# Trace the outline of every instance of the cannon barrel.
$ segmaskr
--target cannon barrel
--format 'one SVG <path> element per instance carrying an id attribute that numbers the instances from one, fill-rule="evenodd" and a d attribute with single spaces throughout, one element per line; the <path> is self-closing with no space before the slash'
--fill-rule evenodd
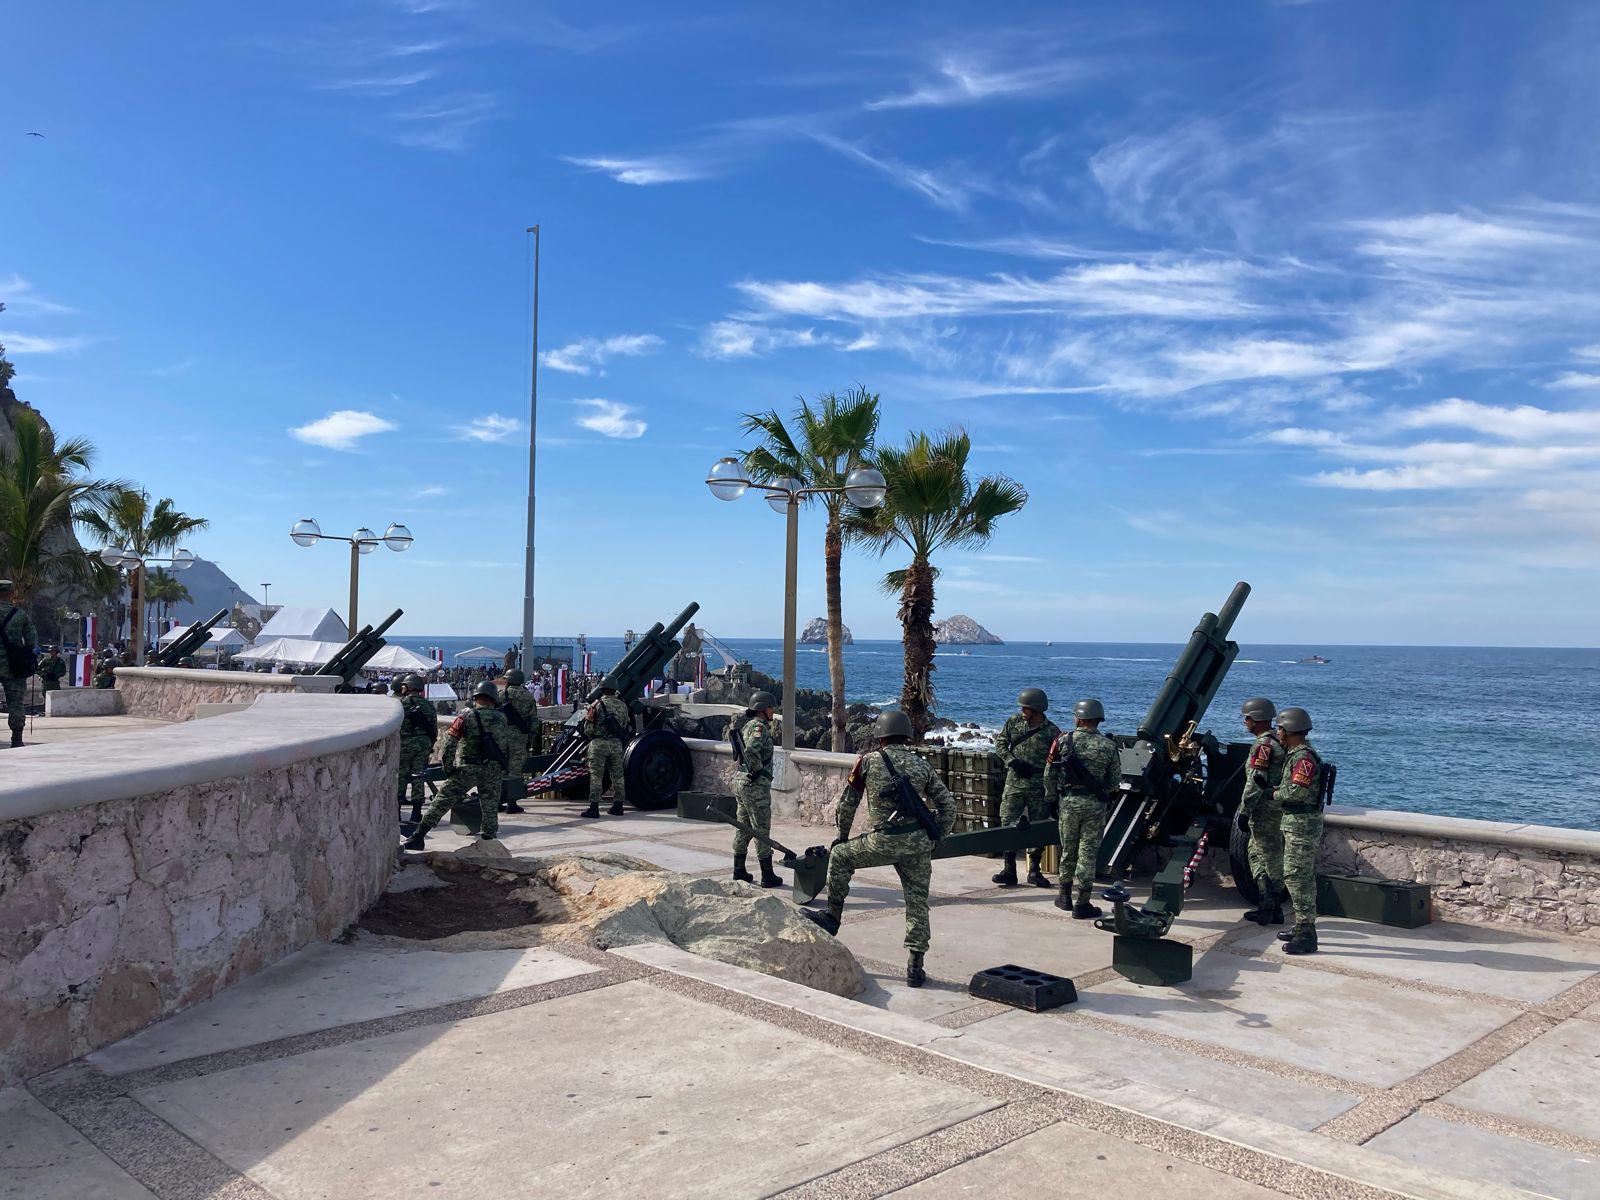
<path id="1" fill-rule="evenodd" d="M 381 636 L 403 615 L 403 610 L 397 608 L 377 627 L 366 625 L 325 664 L 318 668 L 314 674 L 326 676 L 340 676 L 347 688 L 355 677 L 371 658 L 387 644 Z"/>
<path id="2" fill-rule="evenodd" d="M 1238 652 L 1238 645 L 1226 638 L 1250 591 L 1248 583 L 1238 582 L 1232 590 L 1219 615 L 1209 612 L 1204 614 L 1137 731 L 1139 738 L 1154 739 L 1179 734 L 1188 723 L 1202 718 Z"/>
<path id="3" fill-rule="evenodd" d="M 159 653 L 156 661 L 157 665 L 169 667 L 173 666 L 205 645 L 214 626 L 227 616 L 228 610 L 223 608 L 206 621 L 192 625 L 181 635 Z"/>
<path id="4" fill-rule="evenodd" d="M 606 676 L 616 688 L 624 700 L 632 704 L 646 681 L 650 679 L 670 661 L 681 647 L 675 637 L 700 608 L 697 602 L 690 602 L 667 627 L 656 622 Z M 591 702 L 599 697 L 602 684 L 597 684 L 584 699 Z"/>

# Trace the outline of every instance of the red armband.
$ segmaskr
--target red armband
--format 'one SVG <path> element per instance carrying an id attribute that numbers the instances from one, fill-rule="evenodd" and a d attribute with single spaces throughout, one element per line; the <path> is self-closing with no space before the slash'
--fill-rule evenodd
<path id="1" fill-rule="evenodd" d="M 466 716 L 463 714 L 455 717 L 448 729 L 447 735 L 458 739 L 464 734 L 466 725 Z"/>

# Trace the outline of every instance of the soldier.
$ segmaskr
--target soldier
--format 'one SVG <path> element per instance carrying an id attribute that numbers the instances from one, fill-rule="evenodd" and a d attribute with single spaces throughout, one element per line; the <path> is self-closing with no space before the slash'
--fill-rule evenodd
<path id="1" fill-rule="evenodd" d="M 510 773 L 513 777 L 523 777 L 525 761 L 529 754 L 539 754 L 542 749 L 542 732 L 537 701 L 525 688 L 526 675 L 522 670 L 514 668 L 506 672 L 504 690 L 501 697 L 501 710 L 508 722 Z M 502 806 L 507 813 L 521 813 L 525 811 L 514 799 Z"/>
<path id="2" fill-rule="evenodd" d="M 34 649 L 38 640 L 35 626 L 27 611 L 11 602 L 13 583 L 10 579 L 0 579 L 0 686 L 3 690 L 12 747 L 21 747 L 25 722 L 25 696 L 26 684 L 34 669 Z"/>
<path id="3" fill-rule="evenodd" d="M 827 876 L 827 909 L 822 913 L 803 908 L 802 914 L 831 934 L 837 934 L 851 877 L 857 869 L 892 864 L 900 877 L 906 909 L 908 962 L 905 979 L 910 987 L 921 987 L 926 980 L 924 957 L 930 943 L 929 890 L 934 843 L 921 826 L 898 809 L 895 776 L 906 777 L 933 809 L 942 834 L 948 834 L 955 822 L 955 806 L 951 795 L 928 762 L 905 747 L 913 731 L 908 718 L 900 710 L 885 710 L 875 724 L 878 752 L 859 755 L 836 808 L 838 835 L 832 843 Z M 854 839 L 848 836 L 862 796 L 866 796 L 871 830 Z"/>
<path id="4" fill-rule="evenodd" d="M 113 689 L 115 685 L 115 668 L 121 665 L 120 658 L 113 649 L 97 661 L 94 685 L 97 689 Z"/>
<path id="5" fill-rule="evenodd" d="M 613 803 L 608 811 L 610 815 L 619 816 L 624 814 L 625 786 L 623 763 L 623 750 L 631 731 L 632 717 L 627 705 L 617 696 L 612 676 L 607 676 L 601 683 L 601 696 L 587 707 L 581 726 L 582 732 L 588 737 L 587 758 L 589 773 L 589 807 L 580 815 L 590 818 L 599 818 L 599 803 L 604 794 L 605 778 L 609 772 L 615 790 Z"/>
<path id="6" fill-rule="evenodd" d="M 426 768 L 438 737 L 438 717 L 436 708 L 425 696 L 425 682 L 419 674 L 411 674 L 396 682 L 395 693 L 399 698 L 403 712 L 400 747 L 398 783 L 398 803 L 404 805 L 409 782 L 411 805 L 410 822 L 414 824 L 421 821 L 425 790 L 423 782 L 413 777 Z"/>
<path id="7" fill-rule="evenodd" d="M 1278 795 L 1280 804 L 1283 847 L 1283 882 L 1294 911 L 1294 927 L 1278 937 L 1286 942 L 1284 952 L 1293 956 L 1315 953 L 1318 948 L 1315 925 L 1316 909 L 1316 864 L 1323 826 L 1324 767 L 1319 754 L 1305 736 L 1313 729 L 1310 716 L 1303 708 L 1290 707 L 1277 714 L 1276 725 L 1285 753 Z"/>
<path id="8" fill-rule="evenodd" d="M 1074 919 L 1089 919 L 1102 915 L 1102 911 L 1090 902 L 1109 805 L 1120 781 L 1120 754 L 1113 740 L 1098 731 L 1105 714 L 1101 701 L 1092 698 L 1078 701 L 1074 709 L 1075 729 L 1059 736 L 1049 749 L 1044 786 L 1047 801 L 1059 803 L 1060 866 L 1059 891 L 1054 906 L 1071 912 Z M 1076 884 L 1076 904 L 1071 889 Z"/>
<path id="9" fill-rule="evenodd" d="M 732 736 L 739 765 L 734 778 L 734 788 L 737 801 L 737 820 L 770 837 L 774 748 L 771 729 L 777 702 L 772 693 L 761 691 L 752 696 L 741 726 Z M 746 882 L 754 881 L 745 864 L 751 836 L 741 829 L 735 829 L 733 879 Z M 764 841 L 757 846 L 762 888 L 781 886 L 782 881 L 772 868 L 772 847 Z"/>
<path id="10" fill-rule="evenodd" d="M 1025 810 L 1030 822 L 1044 822 L 1049 816 L 1044 789 L 1044 770 L 1049 749 L 1062 730 L 1046 717 L 1049 699 L 1042 689 L 1031 687 L 1022 690 L 1018 697 L 1019 713 L 1008 717 L 996 740 L 996 750 L 1007 763 L 1000 813 L 1002 825 L 1013 825 Z M 1040 869 L 1042 850 L 1036 847 L 1028 852 L 1029 867 L 1026 882 L 1033 886 L 1046 888 L 1053 886 Z M 1003 869 L 992 877 L 993 882 L 1009 887 L 1018 885 L 1015 852 L 1006 852 Z"/>
<path id="11" fill-rule="evenodd" d="M 59 689 L 67 670 L 66 662 L 58 653 L 54 645 L 45 647 L 45 654 L 40 660 L 36 672 L 40 678 L 43 691 L 47 693 Z"/>
<path id="12" fill-rule="evenodd" d="M 403 849 L 420 850 L 425 848 L 425 837 L 441 820 L 445 812 L 459 805 L 466 797 L 469 788 L 476 787 L 481 820 L 481 838 L 486 841 L 495 839 L 498 827 L 498 803 L 506 764 L 509 760 L 506 751 L 506 720 L 497 708 L 498 690 L 492 682 L 484 681 L 475 689 L 470 710 L 457 715 L 448 729 L 441 763 L 450 772 L 449 777 L 413 833 L 402 844 Z M 454 765 L 459 751 L 461 766 Z"/>
<path id="13" fill-rule="evenodd" d="M 1256 739 L 1247 761 L 1245 779 L 1238 817 L 1240 828 L 1249 832 L 1248 859 L 1252 876 L 1259 891 L 1258 908 L 1245 912 L 1244 917 L 1263 925 L 1283 924 L 1283 840 L 1281 828 L 1281 809 L 1278 791 L 1283 772 L 1285 752 L 1271 724 L 1277 710 L 1268 698 L 1256 697 L 1244 701 L 1241 712 L 1246 728 Z"/>

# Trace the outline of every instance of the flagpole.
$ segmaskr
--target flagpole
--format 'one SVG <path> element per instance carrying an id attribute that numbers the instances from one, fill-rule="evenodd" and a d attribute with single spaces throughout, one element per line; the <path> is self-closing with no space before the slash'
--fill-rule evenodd
<path id="1" fill-rule="evenodd" d="M 521 665 L 526 672 L 529 666 L 534 635 L 535 551 L 535 514 L 538 335 L 539 299 L 539 271 L 541 242 L 540 227 L 536 225 L 524 231 L 533 235 L 533 249 L 530 392 L 529 451 L 525 576 L 525 588 L 522 619 Z"/>

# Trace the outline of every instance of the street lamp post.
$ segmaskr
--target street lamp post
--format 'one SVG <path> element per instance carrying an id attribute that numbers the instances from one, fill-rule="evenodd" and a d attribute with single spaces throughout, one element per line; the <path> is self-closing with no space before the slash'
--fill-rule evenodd
<path id="1" fill-rule="evenodd" d="M 350 559 L 348 621 L 348 632 L 353 638 L 357 631 L 360 556 L 372 552 L 380 542 L 395 552 L 404 552 L 414 540 L 408 528 L 402 524 L 391 522 L 382 538 L 367 527 L 358 528 L 350 537 L 323 534 L 315 519 L 303 518 L 291 528 L 290 537 L 298 546 L 309 547 L 319 540 L 347 542 L 350 547 Z"/>
<path id="2" fill-rule="evenodd" d="M 271 583 L 262 583 L 261 586 L 263 590 L 263 608 L 270 603 L 269 594 Z"/>
<path id="3" fill-rule="evenodd" d="M 883 503 L 887 491 L 883 475 L 873 467 L 861 466 L 848 473 L 844 487 L 808 487 L 803 480 L 793 477 L 778 479 L 769 484 L 750 480 L 737 458 L 729 456 L 721 459 L 712 467 L 705 482 L 716 499 L 730 502 L 738 499 L 751 489 L 763 492 L 770 508 L 787 516 L 783 666 L 784 692 L 782 747 L 786 753 L 793 752 L 795 728 L 797 722 L 796 675 L 798 536 L 798 514 L 800 502 L 814 495 L 843 493 L 850 502 L 860 508 L 875 508 Z"/>
<path id="4" fill-rule="evenodd" d="M 129 570 L 130 583 L 130 637 L 134 646 L 134 666 L 144 666 L 146 661 L 145 642 L 143 632 L 144 590 L 146 567 L 150 564 L 168 564 L 176 571 L 186 570 L 200 559 L 188 550 L 181 548 L 175 550 L 171 558 L 146 557 L 128 548 L 109 546 L 99 551 L 99 556 L 106 565 Z"/>

